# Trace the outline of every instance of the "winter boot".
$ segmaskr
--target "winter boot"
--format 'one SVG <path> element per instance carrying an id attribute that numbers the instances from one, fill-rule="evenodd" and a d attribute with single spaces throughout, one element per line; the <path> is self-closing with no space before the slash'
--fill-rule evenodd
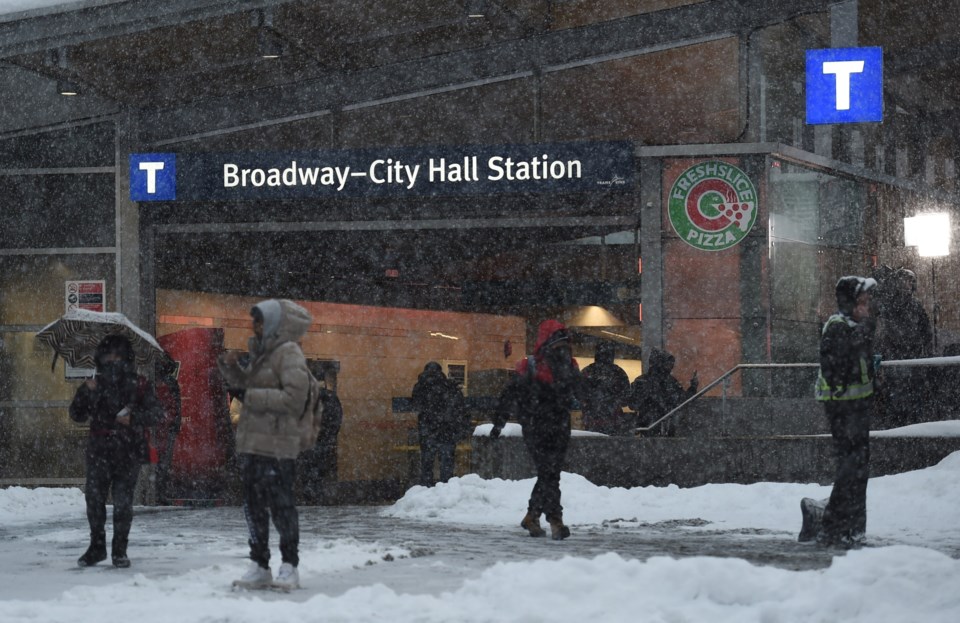
<path id="1" fill-rule="evenodd" d="M 274 585 L 287 589 L 295 589 L 300 588 L 298 568 L 289 563 L 283 563 L 280 567 L 277 575 L 274 581 Z"/>
<path id="2" fill-rule="evenodd" d="M 126 537 L 114 534 L 111 547 L 111 554 L 112 564 L 118 568 L 126 568 L 130 567 L 130 561 L 126 553 L 127 545 L 127 541 Z"/>
<path id="3" fill-rule="evenodd" d="M 248 569 L 240 579 L 233 582 L 233 586 L 250 589 L 256 589 L 269 586 L 273 580 L 271 571 L 269 567 L 261 567 L 258 562 L 252 561 Z"/>
<path id="4" fill-rule="evenodd" d="M 563 524 L 562 517 L 549 518 L 549 522 L 551 530 L 551 538 L 554 540 L 562 540 L 570 536 L 570 531 L 568 527 Z"/>
<path id="5" fill-rule="evenodd" d="M 105 544 L 91 544 L 86 551 L 78 560 L 78 565 L 81 567 L 85 567 L 92 566 L 106 559 L 107 555 Z"/>
<path id="6" fill-rule="evenodd" d="M 798 537 L 798 542 L 808 542 L 816 540 L 821 527 L 825 504 L 821 501 L 814 500 L 810 498 L 802 498 L 801 503 L 802 525 L 800 533 Z"/>
<path id="7" fill-rule="evenodd" d="M 539 515 L 535 515 L 529 511 L 522 520 L 520 524 L 522 528 L 526 529 L 531 537 L 541 537 L 546 535 L 545 531 L 540 524 Z"/>

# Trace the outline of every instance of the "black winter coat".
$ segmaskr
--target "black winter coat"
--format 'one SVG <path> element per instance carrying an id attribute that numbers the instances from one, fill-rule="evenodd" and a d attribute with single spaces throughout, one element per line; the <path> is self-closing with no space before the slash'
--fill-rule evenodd
<path id="1" fill-rule="evenodd" d="M 568 442 L 571 432 L 570 410 L 574 407 L 580 385 L 576 383 L 562 387 L 538 380 L 527 374 L 514 374 L 501 394 L 493 421 L 495 429 L 502 429 L 507 420 L 514 419 L 522 426 L 524 437 L 533 441 L 536 445 L 546 447 L 564 445 Z"/>
<path id="2" fill-rule="evenodd" d="M 110 460 L 122 460 L 127 458 L 143 463 L 149 462 L 148 429 L 163 417 L 163 408 L 157 397 L 152 384 L 144 377 L 139 375 L 118 387 L 110 387 L 97 376 L 98 388 L 93 390 L 85 383 L 80 385 L 70 406 L 69 413 L 72 420 L 79 423 L 90 422 L 90 449 L 96 453 L 100 451 L 110 452 L 111 456 L 99 457 Z M 127 405 L 131 406 L 130 426 L 119 425 L 116 421 L 117 415 Z M 110 444 L 100 443 L 108 438 L 116 442 Z"/>
<path id="3" fill-rule="evenodd" d="M 462 394 L 458 386 L 441 373 L 433 374 L 425 372 L 421 374 L 412 391 L 412 402 L 414 410 L 418 412 L 418 424 L 419 434 L 444 443 L 454 443 L 460 440 L 468 431 L 469 424 Z"/>
<path id="4" fill-rule="evenodd" d="M 876 325 L 871 317 L 864 321 L 851 326 L 846 322 L 833 322 L 826 329 L 821 338 L 820 347 L 820 364 L 821 374 L 831 388 L 837 389 L 861 382 L 861 357 L 867 364 L 868 378 L 872 380 L 876 374 L 873 368 L 873 342 Z"/>

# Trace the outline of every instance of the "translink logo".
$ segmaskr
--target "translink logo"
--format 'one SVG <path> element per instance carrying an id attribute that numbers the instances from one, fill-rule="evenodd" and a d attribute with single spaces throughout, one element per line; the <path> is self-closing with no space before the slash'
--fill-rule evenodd
<path id="1" fill-rule="evenodd" d="M 176 199 L 176 155 L 172 153 L 152 153 L 148 154 L 130 154 L 130 197 L 132 201 L 168 201 Z"/>
<path id="2" fill-rule="evenodd" d="M 843 48 L 806 50 L 806 119 L 808 124 L 824 124 L 883 121 L 882 50 L 879 46 L 863 48 Z"/>

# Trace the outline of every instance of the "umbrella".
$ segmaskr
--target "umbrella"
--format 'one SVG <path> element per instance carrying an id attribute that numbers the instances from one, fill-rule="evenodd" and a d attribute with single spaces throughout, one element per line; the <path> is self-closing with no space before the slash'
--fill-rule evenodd
<path id="1" fill-rule="evenodd" d="M 99 312 L 75 308 L 42 329 L 37 335 L 37 339 L 51 347 L 55 351 L 54 366 L 59 355 L 70 365 L 79 368 L 96 368 L 94 357 L 97 346 L 104 337 L 111 335 L 121 335 L 130 340 L 134 350 L 138 367 L 146 368 L 167 355 L 155 338 L 132 323 L 124 314 L 117 312 Z"/>

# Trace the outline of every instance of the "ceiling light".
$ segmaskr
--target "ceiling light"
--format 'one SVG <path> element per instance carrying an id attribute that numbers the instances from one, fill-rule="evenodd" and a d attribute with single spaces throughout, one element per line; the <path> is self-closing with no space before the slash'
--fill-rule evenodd
<path id="1" fill-rule="evenodd" d="M 60 95 L 67 96 L 75 96 L 80 95 L 80 88 L 78 84 L 69 80 L 62 79 L 57 81 L 57 91 Z"/>
<path id="2" fill-rule="evenodd" d="M 561 316 L 561 320 L 567 327 L 613 327 L 626 326 L 625 322 L 617 317 L 610 311 L 599 306 L 576 306 L 565 310 Z"/>
<path id="3" fill-rule="evenodd" d="M 258 53 L 261 58 L 268 59 L 273 59 L 280 58 L 283 53 L 283 43 L 278 35 L 273 31 L 265 27 L 258 29 L 257 39 Z"/>
<path id="4" fill-rule="evenodd" d="M 468 18 L 482 18 L 486 16 L 487 12 L 487 2 L 484 0 L 466 0 L 466 10 Z"/>

